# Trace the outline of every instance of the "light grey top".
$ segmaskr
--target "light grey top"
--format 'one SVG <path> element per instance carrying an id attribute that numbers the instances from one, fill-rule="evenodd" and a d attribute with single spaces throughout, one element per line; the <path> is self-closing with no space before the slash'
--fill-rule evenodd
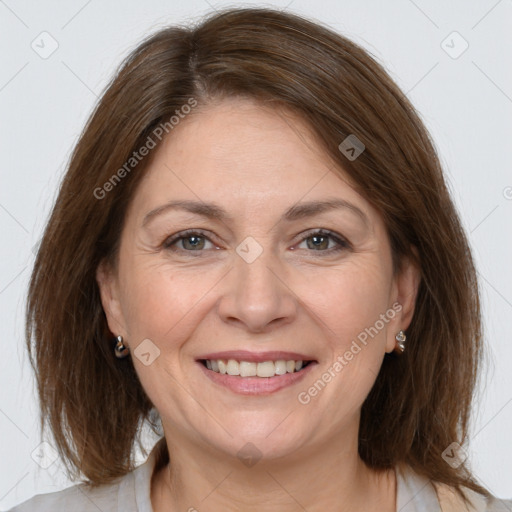
<path id="1" fill-rule="evenodd" d="M 36 495 L 19 505 L 7 512 L 57 512 L 61 511 L 86 512 L 153 512 L 150 495 L 151 479 L 156 460 L 156 445 L 145 462 L 113 484 L 102 486 L 89 490 L 85 484 L 78 484 L 57 492 Z M 435 488 L 428 479 L 415 473 L 410 468 L 405 471 L 396 471 L 397 481 L 397 512 L 442 512 L 440 507 Z M 512 512 L 512 500 L 500 500 L 496 498 L 489 501 L 482 498 L 477 500 L 474 510 L 480 512 Z"/>

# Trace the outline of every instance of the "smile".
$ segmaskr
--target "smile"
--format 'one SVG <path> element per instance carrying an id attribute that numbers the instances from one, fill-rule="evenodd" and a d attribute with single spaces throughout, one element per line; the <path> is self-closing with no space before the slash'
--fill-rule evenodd
<path id="1" fill-rule="evenodd" d="M 313 361 L 293 360 L 283 360 L 256 362 L 244 361 L 238 361 L 234 359 L 207 359 L 200 361 L 205 365 L 207 369 L 217 373 L 233 376 L 238 376 L 243 378 L 252 377 L 266 378 L 284 375 L 288 373 L 292 373 L 299 372 Z"/>
<path id="2" fill-rule="evenodd" d="M 290 360 L 281 360 L 256 362 L 240 361 L 229 359 L 202 359 L 196 361 L 198 367 L 209 381 L 219 389 L 226 389 L 237 394 L 255 396 L 266 396 L 292 386 L 300 382 L 318 365 L 318 361 Z"/>

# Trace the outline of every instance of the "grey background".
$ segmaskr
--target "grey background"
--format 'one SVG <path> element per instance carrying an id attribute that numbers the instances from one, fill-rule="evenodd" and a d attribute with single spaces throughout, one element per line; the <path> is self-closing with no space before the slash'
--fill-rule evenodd
<path id="1" fill-rule="evenodd" d="M 481 386 L 474 413 L 469 457 L 476 474 L 496 496 L 512 498 L 512 445 L 510 441 L 512 418 L 512 280 L 511 263 L 512 177 L 511 167 L 512 115 L 512 0 L 444 2 L 440 1 L 412 0 L 374 1 L 289 0 L 255 5 L 272 5 L 318 19 L 364 46 L 383 64 L 418 109 L 437 146 L 454 197 L 476 257 L 481 284 L 486 336 L 489 349 L 489 369 Z M 0 46 L 3 60 L 0 69 L 0 263 L 0 508 L 4 510 L 37 493 L 55 491 L 70 485 L 62 473 L 60 461 L 53 462 L 51 445 L 41 450 L 37 431 L 38 418 L 31 371 L 28 365 L 23 342 L 24 297 L 33 259 L 33 248 L 41 234 L 71 150 L 95 102 L 119 62 L 147 33 L 233 3 L 194 0 L 187 3 L 167 0 L 123 1 L 74 0 L 69 2 L 0 0 Z M 59 47 L 48 56 L 53 44 Z"/>

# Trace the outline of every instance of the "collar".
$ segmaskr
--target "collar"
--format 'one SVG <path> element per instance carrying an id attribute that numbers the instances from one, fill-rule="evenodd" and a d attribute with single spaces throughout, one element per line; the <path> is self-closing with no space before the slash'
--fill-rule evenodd
<path id="1" fill-rule="evenodd" d="M 396 510 L 402 512 L 441 512 L 436 490 L 428 478 L 413 471 L 408 465 L 398 465 L 395 469 L 397 487 Z M 145 463 L 139 466 L 132 472 L 133 478 L 132 483 L 134 491 L 132 498 L 136 503 L 139 512 L 153 512 L 151 505 L 151 480 L 154 470 L 160 468 L 168 462 L 168 454 L 165 439 L 163 436 L 154 446 Z M 119 502 L 119 511 L 123 512 L 130 509 Z M 120 487 L 120 495 L 124 492 Z"/>

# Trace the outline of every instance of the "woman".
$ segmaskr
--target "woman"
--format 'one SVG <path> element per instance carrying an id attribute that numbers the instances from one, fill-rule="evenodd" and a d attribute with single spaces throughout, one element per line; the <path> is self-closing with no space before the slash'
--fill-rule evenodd
<path id="1" fill-rule="evenodd" d="M 42 406 L 42 426 L 48 426 L 71 477 L 81 477 L 85 482 L 57 493 L 37 496 L 12 510 L 123 510 L 364 511 L 512 510 L 512 502 L 494 499 L 470 472 L 463 450 L 482 347 L 481 319 L 476 273 L 467 240 L 446 187 L 436 151 L 415 110 L 379 64 L 358 46 L 324 27 L 293 15 L 267 9 L 231 9 L 211 16 L 195 28 L 165 28 L 146 40 L 130 55 L 102 97 L 75 150 L 40 247 L 30 285 L 27 314 L 27 339 Z M 132 451 L 142 423 L 157 412 L 164 434 L 145 463 L 134 470 Z"/>

